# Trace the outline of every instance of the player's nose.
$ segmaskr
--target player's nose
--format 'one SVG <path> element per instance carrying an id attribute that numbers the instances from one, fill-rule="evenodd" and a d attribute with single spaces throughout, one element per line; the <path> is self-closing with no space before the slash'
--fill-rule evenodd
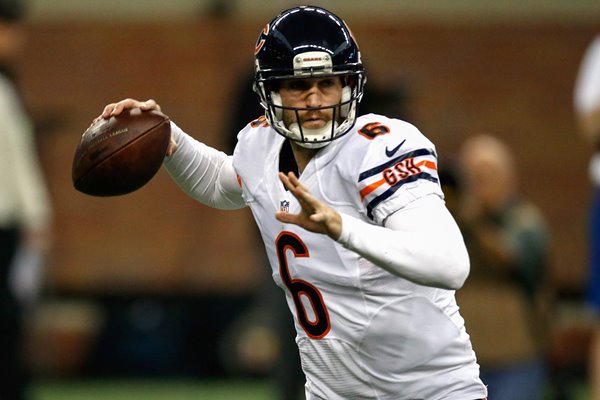
<path id="1" fill-rule="evenodd" d="M 319 89 L 317 85 L 315 84 L 310 87 L 306 94 L 306 103 L 307 107 L 320 107 L 322 103 L 322 94 Z"/>

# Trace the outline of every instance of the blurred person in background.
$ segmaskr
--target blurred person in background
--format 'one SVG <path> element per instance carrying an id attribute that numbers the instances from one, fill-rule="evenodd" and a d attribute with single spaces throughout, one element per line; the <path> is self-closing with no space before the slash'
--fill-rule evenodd
<path id="1" fill-rule="evenodd" d="M 549 235 L 546 223 L 539 209 L 518 191 L 516 162 L 510 149 L 496 137 L 485 133 L 468 138 L 460 150 L 461 190 L 458 219 L 471 259 L 471 274 L 461 291 L 457 291 L 457 299 L 481 367 L 481 378 L 488 387 L 489 398 L 495 400 L 540 400 L 546 384 L 546 365 L 549 303 L 547 279 L 549 251 Z"/>
<path id="2" fill-rule="evenodd" d="M 26 7 L 20 0 L 0 0 L 0 399 L 19 400 L 27 398 L 27 376 L 24 353 L 24 315 L 27 305 L 34 301 L 40 288 L 43 258 L 50 244 L 50 232 L 51 208 L 45 181 L 39 163 L 32 123 L 26 111 L 16 80 L 14 68 L 16 59 L 24 43 L 25 35 L 22 20 Z"/>
<path id="3" fill-rule="evenodd" d="M 250 206 L 264 241 L 275 282 L 283 289 L 295 323 L 296 339 L 306 380 L 305 389 L 306 399 L 354 399 L 359 398 L 473 400 L 486 398 L 487 390 L 479 378 L 479 367 L 455 300 L 455 290 L 462 286 L 469 273 L 468 255 L 458 225 L 445 207 L 437 175 L 437 154 L 434 146 L 413 124 L 376 114 L 356 117 L 366 78 L 358 47 L 343 19 L 319 7 L 303 6 L 283 11 L 264 27 L 255 46 L 256 65 L 255 88 L 267 115 L 252 122 L 241 131 L 232 157 L 196 140 L 172 123 L 172 138 L 164 165 L 180 188 L 204 205 L 227 210 Z M 125 108 L 160 109 L 156 102 L 127 99 L 104 106 L 101 119 L 120 114 Z"/>
<path id="4" fill-rule="evenodd" d="M 589 381 L 591 385 L 591 400 L 600 400 L 600 34 L 589 45 L 583 57 L 575 84 L 574 97 L 574 107 L 580 131 L 593 152 L 589 166 L 589 173 L 593 191 L 589 213 L 588 238 L 588 255 L 587 302 L 593 314 L 595 330 L 592 334 L 592 348 L 590 354 L 590 362 Z"/>

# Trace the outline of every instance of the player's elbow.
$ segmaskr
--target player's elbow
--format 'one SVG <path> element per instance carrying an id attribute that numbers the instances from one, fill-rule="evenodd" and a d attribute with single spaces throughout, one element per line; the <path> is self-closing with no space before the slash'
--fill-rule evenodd
<path id="1" fill-rule="evenodd" d="M 441 275 L 443 278 L 440 287 L 451 290 L 458 290 L 463 286 L 470 272 L 470 263 L 468 253 L 465 251 L 456 252 L 452 257 L 445 258 L 442 267 L 443 271 Z"/>
<path id="2" fill-rule="evenodd" d="M 448 279 L 448 289 L 457 290 L 461 288 L 464 284 L 469 274 L 470 267 L 468 259 L 466 263 L 462 263 L 458 266 L 455 267 L 455 269 Z"/>

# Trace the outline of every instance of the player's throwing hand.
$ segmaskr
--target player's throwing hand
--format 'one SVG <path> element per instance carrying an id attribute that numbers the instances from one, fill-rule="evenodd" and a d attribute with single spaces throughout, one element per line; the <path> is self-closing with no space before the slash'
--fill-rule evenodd
<path id="1" fill-rule="evenodd" d="M 155 110 L 161 111 L 161 107 L 157 104 L 155 100 L 151 99 L 144 101 L 139 101 L 134 99 L 128 98 L 115 103 L 113 103 L 106 105 L 100 117 L 106 119 L 112 116 L 119 115 L 123 110 L 133 108 L 139 108 L 144 111 L 150 110 L 154 109 Z"/>
<path id="2" fill-rule="evenodd" d="M 100 116 L 95 119 L 92 124 L 96 122 L 100 119 L 106 119 L 121 114 L 126 109 L 139 108 L 143 111 L 154 110 L 161 111 L 161 107 L 153 98 L 145 101 L 141 101 L 129 98 L 117 102 L 109 104 L 105 106 Z M 172 136 L 166 151 L 166 156 L 169 157 L 173 155 L 177 149 L 179 147 Z"/>

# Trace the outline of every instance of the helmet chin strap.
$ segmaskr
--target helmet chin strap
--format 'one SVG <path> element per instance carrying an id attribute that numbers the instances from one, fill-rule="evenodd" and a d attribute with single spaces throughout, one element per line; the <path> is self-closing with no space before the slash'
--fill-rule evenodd
<path id="1" fill-rule="evenodd" d="M 346 118 L 350 112 L 351 104 L 350 102 L 352 94 L 352 90 L 351 87 L 347 85 L 343 87 L 342 92 L 341 101 L 339 102 L 343 105 L 340 108 L 340 115 L 342 118 Z"/>
<path id="2" fill-rule="evenodd" d="M 338 126 L 338 122 L 328 121 L 323 127 L 316 129 L 302 128 L 301 131 L 297 122 L 292 122 L 288 128 L 300 140 L 303 136 L 305 141 L 294 141 L 301 147 L 314 149 L 321 148 L 325 146 L 331 141 L 315 142 L 306 141 L 312 138 L 325 138 L 329 135 L 330 139 L 332 137 L 335 130 Z M 334 124 L 334 127 L 331 126 Z"/>

